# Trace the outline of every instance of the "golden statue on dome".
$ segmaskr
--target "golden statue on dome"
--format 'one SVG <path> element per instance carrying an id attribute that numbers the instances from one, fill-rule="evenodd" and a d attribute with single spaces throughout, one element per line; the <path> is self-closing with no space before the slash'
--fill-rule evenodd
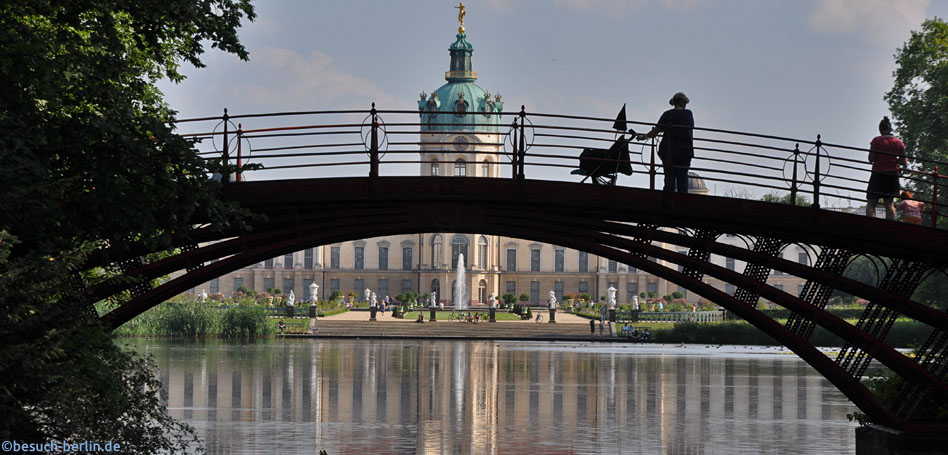
<path id="1" fill-rule="evenodd" d="M 466 14 L 465 6 L 463 2 L 459 2 L 459 6 L 453 7 L 459 10 L 458 19 L 461 25 L 458 30 L 461 34 L 465 34 L 464 21 L 464 17 Z"/>

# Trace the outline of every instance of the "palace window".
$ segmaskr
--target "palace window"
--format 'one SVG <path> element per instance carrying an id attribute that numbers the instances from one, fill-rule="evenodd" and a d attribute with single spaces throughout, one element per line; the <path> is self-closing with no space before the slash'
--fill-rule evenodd
<path id="1" fill-rule="evenodd" d="M 388 294 L 388 279 L 379 279 L 377 285 L 377 295 L 380 300 L 385 298 Z"/>
<path id="2" fill-rule="evenodd" d="M 589 259 L 588 258 L 588 253 L 583 251 L 579 251 L 578 258 L 578 272 L 588 272 Z"/>
<path id="3" fill-rule="evenodd" d="M 378 249 L 379 263 L 379 267 L 378 265 L 379 270 L 388 270 L 388 247 L 379 247 Z"/>
<path id="4" fill-rule="evenodd" d="M 432 246 L 431 268 L 438 269 L 442 266 L 442 239 L 440 234 L 436 234 L 431 240 Z"/>
<path id="5" fill-rule="evenodd" d="M 554 251 L 554 272 L 564 272 L 565 266 L 565 250 L 559 249 Z"/>
<path id="6" fill-rule="evenodd" d="M 340 247 L 336 246 L 331 247 L 331 251 L 330 266 L 331 269 L 340 269 Z"/>
<path id="7" fill-rule="evenodd" d="M 354 287 L 357 294 L 357 301 L 367 301 L 369 297 L 368 295 L 365 295 L 365 285 L 363 279 L 355 279 L 354 282 Z"/>
<path id="8" fill-rule="evenodd" d="M 538 272 L 540 271 L 540 255 L 541 249 L 531 249 L 531 271 Z"/>
<path id="9" fill-rule="evenodd" d="M 485 236 L 481 236 L 478 240 L 478 263 L 479 267 L 483 270 L 487 270 L 487 259 L 488 241 Z"/>
<path id="10" fill-rule="evenodd" d="M 354 249 L 354 269 L 360 270 L 364 268 L 364 246 L 355 246 Z"/>
<path id="11" fill-rule="evenodd" d="M 452 242 L 452 258 L 451 269 L 457 269 L 459 256 L 462 254 L 467 258 L 466 262 L 470 262 L 470 259 L 468 255 L 468 240 L 466 236 L 458 234 L 453 237 Z M 465 263 L 465 268 L 469 268 L 469 264 Z"/>
<path id="12" fill-rule="evenodd" d="M 805 252 L 799 252 L 798 255 L 798 262 L 803 265 L 808 265 L 809 263 L 809 257 L 807 253 Z"/>
<path id="13" fill-rule="evenodd" d="M 440 302 L 441 298 L 440 285 L 440 283 L 438 279 L 434 279 L 431 283 L 431 292 L 436 294 L 437 300 L 437 302 Z"/>
<path id="14" fill-rule="evenodd" d="M 466 176 L 466 162 L 460 158 L 455 161 L 454 166 L 454 176 Z"/>

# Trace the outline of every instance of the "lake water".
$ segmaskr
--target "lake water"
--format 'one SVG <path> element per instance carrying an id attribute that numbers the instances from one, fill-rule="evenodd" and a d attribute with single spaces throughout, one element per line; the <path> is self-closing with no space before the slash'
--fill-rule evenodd
<path id="1" fill-rule="evenodd" d="M 797 357 L 772 348 L 607 344 L 461 341 L 312 339 L 263 341 L 256 343 L 129 341 L 137 349 L 155 356 L 171 414 L 195 426 L 211 454 L 314 454 L 323 448 L 330 454 L 599 454 L 603 453 L 722 454 L 854 454 L 854 425 L 844 417 L 856 408 L 823 377 Z"/>

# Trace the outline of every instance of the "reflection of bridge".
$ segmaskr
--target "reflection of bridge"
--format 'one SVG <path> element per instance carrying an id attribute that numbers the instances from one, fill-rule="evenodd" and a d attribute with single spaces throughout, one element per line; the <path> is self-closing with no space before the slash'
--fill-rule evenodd
<path id="1" fill-rule="evenodd" d="M 345 169 L 368 163 L 369 177 L 334 177 L 246 182 L 224 185 L 221 197 L 267 217 L 249 224 L 249 229 L 219 231 L 208 227 L 193 230 L 192 242 L 168 258 L 145 264 L 143 252 L 113 256 L 127 276 L 145 281 L 183 270 L 188 272 L 155 288 L 113 279 L 89 288 L 96 300 L 130 289 L 132 299 L 103 318 L 115 327 L 158 303 L 211 279 L 269 258 L 309 247 L 376 236 L 428 232 L 484 233 L 552 243 L 616 260 L 675 283 L 726 308 L 780 341 L 824 375 L 876 423 L 911 431 L 948 430 L 946 422 L 927 422 L 916 412 L 921 402 L 948 403 L 948 315 L 910 299 L 921 280 L 948 267 L 948 235 L 943 231 L 809 207 L 694 194 L 667 195 L 648 189 L 526 179 L 526 166 L 538 166 L 558 178 L 557 169 L 575 167 L 577 152 L 589 142 L 611 142 L 602 129 L 545 125 L 524 129 L 521 115 L 505 140 L 513 179 L 388 176 L 380 170 L 385 155 L 395 164 L 418 163 L 398 159 L 399 153 L 418 153 L 418 144 L 394 142 L 399 124 L 370 123 L 360 132 L 358 123 L 281 128 L 255 132 L 261 141 L 276 135 L 285 141 L 309 131 L 327 136 L 334 128 L 364 137 L 367 150 L 345 151 L 361 143 L 255 146 L 254 162 L 285 170 L 299 167 Z M 727 132 L 703 131 L 709 137 L 694 164 L 710 182 L 745 182 L 749 188 L 786 188 L 794 196 L 805 193 L 819 203 L 828 186 L 858 191 L 842 182 L 860 180 L 856 157 L 833 156 L 839 175 L 819 171 L 831 159 L 817 140 L 812 153 L 773 144 L 781 138 L 757 136 L 759 143 L 719 137 Z M 896 317 L 912 318 L 934 329 L 916 357 L 909 358 L 884 342 Z M 859 381 L 874 359 L 907 381 L 896 407 L 886 406 Z M 855 326 L 825 311 L 830 294 L 836 289 L 870 301 Z M 841 276 L 855 254 L 884 259 L 878 286 L 866 285 Z M 809 340 L 817 324 L 845 341 L 844 349 L 834 356 L 818 351 Z M 796 296 L 765 283 L 772 270 L 807 279 L 803 291 Z M 804 244 L 820 254 L 814 264 L 800 264 L 776 256 L 787 244 Z M 761 297 L 792 311 L 786 323 L 771 319 L 755 307 Z M 237 161 L 233 143 L 240 145 L 241 160 L 246 159 L 244 144 L 252 134 L 241 129 L 239 141 L 224 142 L 225 162 Z M 743 274 L 708 262 L 711 253 L 748 263 Z M 658 174 L 650 144 L 643 144 L 638 165 L 653 178 Z M 701 281 L 706 275 L 736 286 L 732 296 Z M 747 249 L 716 241 L 726 233 L 747 238 Z M 783 168 L 750 163 L 774 151 Z M 364 161 L 332 162 L 341 154 L 360 155 Z M 688 250 L 683 253 L 652 245 L 657 241 Z M 266 164 L 289 156 L 299 161 L 294 164 Z M 304 148 L 328 151 L 318 153 L 287 153 Z M 678 265 L 672 269 L 648 258 Z M 261 150 L 280 152 L 265 157 Z M 539 145 L 542 136 L 552 143 Z"/>

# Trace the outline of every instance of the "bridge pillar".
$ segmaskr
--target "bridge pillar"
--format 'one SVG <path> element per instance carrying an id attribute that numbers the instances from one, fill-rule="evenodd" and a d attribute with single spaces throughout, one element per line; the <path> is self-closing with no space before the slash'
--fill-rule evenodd
<path id="1" fill-rule="evenodd" d="M 856 455 L 922 455 L 943 453 L 948 444 L 948 434 L 940 433 L 913 434 L 895 430 L 879 425 L 872 424 L 856 428 Z"/>

